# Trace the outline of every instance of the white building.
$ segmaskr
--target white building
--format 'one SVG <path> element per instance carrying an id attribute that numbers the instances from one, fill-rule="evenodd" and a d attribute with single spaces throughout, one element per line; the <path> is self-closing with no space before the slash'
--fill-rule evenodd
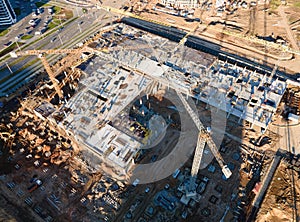
<path id="1" fill-rule="evenodd" d="M 199 3 L 198 2 L 200 1 L 196 0 L 161 0 L 161 4 L 168 6 L 183 8 L 195 8 L 199 7 Z"/>
<path id="2" fill-rule="evenodd" d="M 10 0 L 0 0 L 0 26 L 5 25 L 10 25 L 16 22 L 17 20 L 16 14 L 15 13 L 9 1 Z"/>

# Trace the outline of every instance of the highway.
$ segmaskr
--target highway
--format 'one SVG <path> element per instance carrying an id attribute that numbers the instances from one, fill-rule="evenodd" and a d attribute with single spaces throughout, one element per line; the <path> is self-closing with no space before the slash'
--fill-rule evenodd
<path id="1" fill-rule="evenodd" d="M 106 11 L 100 10 L 91 10 L 91 13 L 87 14 L 83 14 L 78 18 L 66 25 L 64 27 L 61 31 L 57 31 L 44 38 L 37 42 L 27 47 L 26 50 L 35 49 L 43 49 L 66 48 L 74 48 L 75 45 L 100 30 L 100 28 L 111 22 L 114 18 L 112 16 L 108 16 Z M 27 67 L 21 71 L 16 73 L 10 78 L 6 81 L 0 84 L 0 97 L 6 96 L 12 93 L 22 86 L 26 85 L 28 81 L 32 80 L 39 71 L 43 68 L 41 63 L 38 59 L 37 62 Z M 10 66 L 13 72 L 15 72 L 23 67 L 34 59 L 36 58 L 30 56 L 29 57 L 17 59 L 10 58 L 5 61 L 1 61 L 3 67 L 6 61 L 9 64 L 14 64 Z M 50 64 L 55 62 L 61 55 L 49 55 L 47 58 Z M 0 75 L 4 76 L 10 75 L 9 70 L 7 69 Z"/>

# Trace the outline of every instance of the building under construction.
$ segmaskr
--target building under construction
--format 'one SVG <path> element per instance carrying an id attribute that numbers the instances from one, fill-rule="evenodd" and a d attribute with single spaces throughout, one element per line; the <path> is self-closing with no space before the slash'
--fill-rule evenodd
<path id="1" fill-rule="evenodd" d="M 13 56 L 36 55 L 42 60 L 49 78 L 39 85 L 33 93 L 33 100 L 28 99 L 23 102 L 19 114 L 27 116 L 17 127 L 27 124 L 30 130 L 18 130 L 23 139 L 30 137 L 32 146 L 29 153 L 23 149 L 15 153 L 26 153 L 25 159 L 34 159 L 34 167 L 44 167 L 44 163 L 62 165 L 71 172 L 72 178 L 59 178 L 70 174 L 62 172 L 42 178 L 43 186 L 32 189 L 32 194 L 39 192 L 46 196 L 44 200 L 53 208 L 47 215 L 59 215 L 64 211 L 69 210 L 71 199 L 80 206 L 76 208 L 96 217 L 107 215 L 115 221 L 131 219 L 135 221 L 151 220 L 160 221 L 167 217 L 187 219 L 188 215 L 199 214 L 203 220 L 211 219 L 215 221 L 225 217 L 229 211 L 234 211 L 233 200 L 240 208 L 241 199 L 237 198 L 240 175 L 244 175 L 246 179 L 241 182 L 242 186 L 251 191 L 251 184 L 257 181 L 257 176 L 261 174 L 266 153 L 232 142 L 237 136 L 228 137 L 224 136 L 227 123 L 240 132 L 243 124 L 250 123 L 249 131 L 264 133 L 272 122 L 278 106 L 287 88 L 287 84 L 283 74 L 275 67 L 271 68 L 222 51 L 222 47 L 193 36 L 186 37 L 187 33 L 171 27 L 162 27 L 132 18 L 124 18 L 121 22 L 104 28 L 86 43 L 79 45 L 77 49 L 45 50 L 34 50 L 12 53 Z M 174 149 L 174 143 L 182 153 L 177 155 L 186 159 L 169 172 L 163 164 L 170 165 L 178 162 L 172 160 L 148 169 L 146 182 L 139 176 L 146 175 L 143 170 L 140 175 L 134 171 L 144 164 L 157 162 Z M 214 131 L 212 115 L 224 114 L 225 129 L 220 132 Z M 52 67 L 48 62 L 46 54 L 69 54 Z M 16 184 L 9 179 L 3 179 L 11 191 Z M 42 120 L 42 125 L 35 120 L 36 125 L 24 122 L 38 117 Z M 35 201 L 31 196 L 24 200 L 36 208 Z M 127 190 L 112 180 L 126 181 Z M 156 144 L 155 149 L 143 149 L 152 143 Z M 74 165 L 72 170 L 69 164 L 64 164 L 67 159 Z M 134 190 L 131 197 L 127 199 L 130 189 Z M 42 135 L 42 140 L 38 140 L 37 131 Z M 179 141 L 180 135 L 184 135 L 185 140 Z M 8 134 L 5 137 L 8 141 L 12 135 Z M 49 189 L 48 195 L 41 189 Z M 156 143 L 162 136 L 166 139 Z M 185 44 L 180 44 L 182 39 L 186 39 Z M 135 182 L 128 183 L 128 177 Z M 102 172 L 98 176 L 94 176 L 96 172 Z M 140 186 L 139 192 L 133 189 Z M 50 206 L 44 203 L 44 209 Z M 182 214 L 173 214 L 182 210 Z M 35 151 L 43 154 L 35 155 Z M 14 168 L 19 169 L 21 163 Z M 50 187 L 51 181 L 56 182 Z M 211 213 L 217 208 L 216 214 Z M 57 193 L 51 190 L 58 189 Z"/>
<path id="2" fill-rule="evenodd" d="M 84 76 L 79 82 L 79 90 L 58 109 L 47 113 L 47 118 L 55 121 L 69 133 L 75 137 L 82 145 L 92 150 L 101 158 L 124 174 L 132 167 L 133 160 L 143 143 L 143 139 L 135 138 L 128 129 L 118 129 L 109 123 L 115 120 L 118 114 L 123 113 L 124 119 L 119 121 L 128 121 L 128 126 L 133 124 L 124 111 L 135 99 L 139 95 L 145 92 L 155 81 L 165 86 L 173 88 L 177 91 L 204 103 L 209 107 L 213 107 L 227 112 L 227 119 L 230 115 L 237 116 L 238 122 L 247 121 L 252 126 L 260 127 L 263 132 L 267 129 L 286 89 L 285 79 L 277 76 L 275 69 L 271 72 L 260 67 L 256 68 L 245 65 L 244 61 L 227 56 L 219 58 L 187 47 L 177 48 L 175 43 L 131 27 L 121 23 L 114 26 L 100 37 L 94 40 L 93 47 L 88 50 L 92 53 L 97 52 L 97 56 L 89 56 L 86 62 L 78 66 Z M 108 50 L 113 49 L 110 44 L 118 44 L 109 54 L 99 48 L 104 45 L 108 45 Z M 67 96 L 59 89 L 61 99 Z M 172 57 L 175 48 L 178 53 Z M 57 88 L 56 80 L 51 81 Z M 143 114 L 148 111 L 144 106 Z M 196 38 L 189 40 L 196 42 Z M 141 135 L 143 130 L 150 130 L 141 128 Z M 186 55 L 180 55 L 185 51 Z M 197 44 L 193 43 L 196 48 Z"/>

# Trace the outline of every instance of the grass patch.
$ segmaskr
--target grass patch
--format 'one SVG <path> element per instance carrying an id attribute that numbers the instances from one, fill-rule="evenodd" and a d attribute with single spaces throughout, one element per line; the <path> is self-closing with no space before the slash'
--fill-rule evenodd
<path id="1" fill-rule="evenodd" d="M 16 73 L 18 73 L 32 65 L 37 62 L 38 62 L 39 59 L 36 59 L 32 60 L 32 61 L 28 63 L 24 66 L 15 72 Z M 19 84 L 21 84 L 19 83 L 25 80 L 25 79 L 29 77 L 30 76 L 26 76 L 25 74 L 25 76 L 19 79 L 19 81 L 14 84 L 10 86 L 10 90 L 11 89 L 18 85 Z M 14 75 L 10 76 L 10 78 L 14 77 L 12 76 Z"/>
<path id="2" fill-rule="evenodd" d="M 14 72 L 17 73 L 18 73 L 27 68 L 38 62 L 40 60 L 37 58 L 34 59 L 29 62 L 25 64 L 27 65 L 25 65 L 19 69 Z"/>
<path id="3" fill-rule="evenodd" d="M 51 21 L 48 25 L 48 29 L 50 30 L 58 26 L 59 24 L 52 21 L 52 23 Z"/>
<path id="4" fill-rule="evenodd" d="M 62 19 L 54 18 L 53 18 L 52 22 L 58 24 L 60 24 L 61 20 Z"/>
<path id="5" fill-rule="evenodd" d="M 53 10 L 55 14 L 59 14 L 61 10 L 61 7 L 57 6 L 55 6 L 54 5 Z"/>
<path id="6" fill-rule="evenodd" d="M 270 8 L 274 10 L 275 9 L 276 9 L 281 5 L 281 1 L 279 0 L 271 0 L 270 3 Z"/>
<path id="7" fill-rule="evenodd" d="M 17 16 L 21 14 L 21 9 L 19 8 L 14 8 L 14 11 Z"/>
<path id="8" fill-rule="evenodd" d="M 27 40 L 32 38 L 34 36 L 32 35 L 25 35 L 20 38 L 23 40 Z"/>
<path id="9" fill-rule="evenodd" d="M 44 5 L 44 3 L 42 2 L 36 2 L 35 4 L 37 8 L 38 6 L 38 8 Z"/>
<path id="10" fill-rule="evenodd" d="M 9 74 L 11 75 L 8 75 L 5 77 L 1 79 L 0 80 L 0 84 L 1 84 L 5 82 L 14 76 L 14 74 Z M 6 66 L 0 70 L 2 72 L 8 68 Z"/>
<path id="11" fill-rule="evenodd" d="M 9 29 L 4 29 L 6 30 L 0 30 L 0 37 L 3 36 L 5 36 L 9 31 Z"/>
<path id="12" fill-rule="evenodd" d="M 44 36 L 37 39 L 30 43 L 25 45 L 24 48 L 21 47 L 22 50 L 39 41 L 43 38 L 48 36 L 56 31 L 56 29 L 54 29 L 50 31 L 45 35 Z M 13 43 L 10 47 L 6 48 L 6 53 L 3 53 L 3 55 L 1 50 L 0 52 L 0 57 L 5 55 L 5 54 L 10 52 L 17 48 L 16 43 Z M 24 69 L 24 67 L 26 68 L 38 61 L 40 59 L 34 59 L 34 60 L 26 64 L 25 66 L 14 72 L 14 74 L 16 74 Z M 20 57 L 8 65 L 12 66 L 20 62 L 26 58 L 26 56 L 21 56 L 23 57 Z M 72 22 L 77 19 L 78 19 L 78 17 L 74 17 L 65 23 L 65 25 L 66 25 Z M 8 76 L 0 80 L 0 83 L 2 83 L 12 77 L 11 75 Z M 11 56 L 7 55 L 2 59 L 5 60 L 7 59 Z M 0 72 L 6 69 L 6 67 L 5 67 L 1 69 L 0 68 Z M 19 42 L 19 44 L 20 46 L 24 44 Z M 40 49 L 41 47 L 42 49 L 43 45 L 39 47 Z M 54 25 L 57 26 L 58 26 L 58 24 Z M 9 50 L 7 49 L 10 48 Z"/>
<path id="13" fill-rule="evenodd" d="M 294 2 L 294 7 L 300 8 L 300 2 L 298 1 L 299 2 Z"/>

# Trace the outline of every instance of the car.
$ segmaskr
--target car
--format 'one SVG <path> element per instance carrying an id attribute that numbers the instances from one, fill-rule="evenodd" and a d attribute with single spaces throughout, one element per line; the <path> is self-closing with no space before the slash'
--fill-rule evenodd
<path id="1" fill-rule="evenodd" d="M 58 38 L 55 37 L 51 39 L 51 42 L 53 42 Z"/>
<path id="2" fill-rule="evenodd" d="M 18 35 L 14 38 L 17 39 L 21 38 L 24 34 L 25 33 L 23 33 L 22 33 Z"/>
<path id="3" fill-rule="evenodd" d="M 7 47 L 11 45 L 12 43 L 12 41 L 10 41 L 6 43 L 5 42 L 4 46 Z"/>
<path id="4" fill-rule="evenodd" d="M 198 22 L 202 23 L 200 18 L 194 18 L 195 23 L 196 22 Z"/>
<path id="5" fill-rule="evenodd" d="M 39 24 L 41 20 L 40 18 L 36 19 L 35 20 L 35 24 Z"/>
<path id="6" fill-rule="evenodd" d="M 21 168 L 21 165 L 17 163 L 17 165 L 16 163 L 14 167 L 17 171 L 18 170 Z"/>
<path id="7" fill-rule="evenodd" d="M 40 14 L 44 12 L 44 8 L 38 8 L 37 10 L 37 14 L 38 13 Z"/>
<path id="8" fill-rule="evenodd" d="M 145 193 L 147 193 L 151 190 L 150 189 L 148 186 L 145 190 Z"/>
<path id="9" fill-rule="evenodd" d="M 35 20 L 31 19 L 28 23 L 30 24 L 28 25 L 35 25 Z"/>
<path id="10" fill-rule="evenodd" d="M 190 18 L 185 18 L 185 21 L 188 22 L 194 22 L 194 19 Z"/>
<path id="11" fill-rule="evenodd" d="M 50 15 L 54 13 L 54 12 L 53 8 L 48 8 L 48 12 Z"/>

